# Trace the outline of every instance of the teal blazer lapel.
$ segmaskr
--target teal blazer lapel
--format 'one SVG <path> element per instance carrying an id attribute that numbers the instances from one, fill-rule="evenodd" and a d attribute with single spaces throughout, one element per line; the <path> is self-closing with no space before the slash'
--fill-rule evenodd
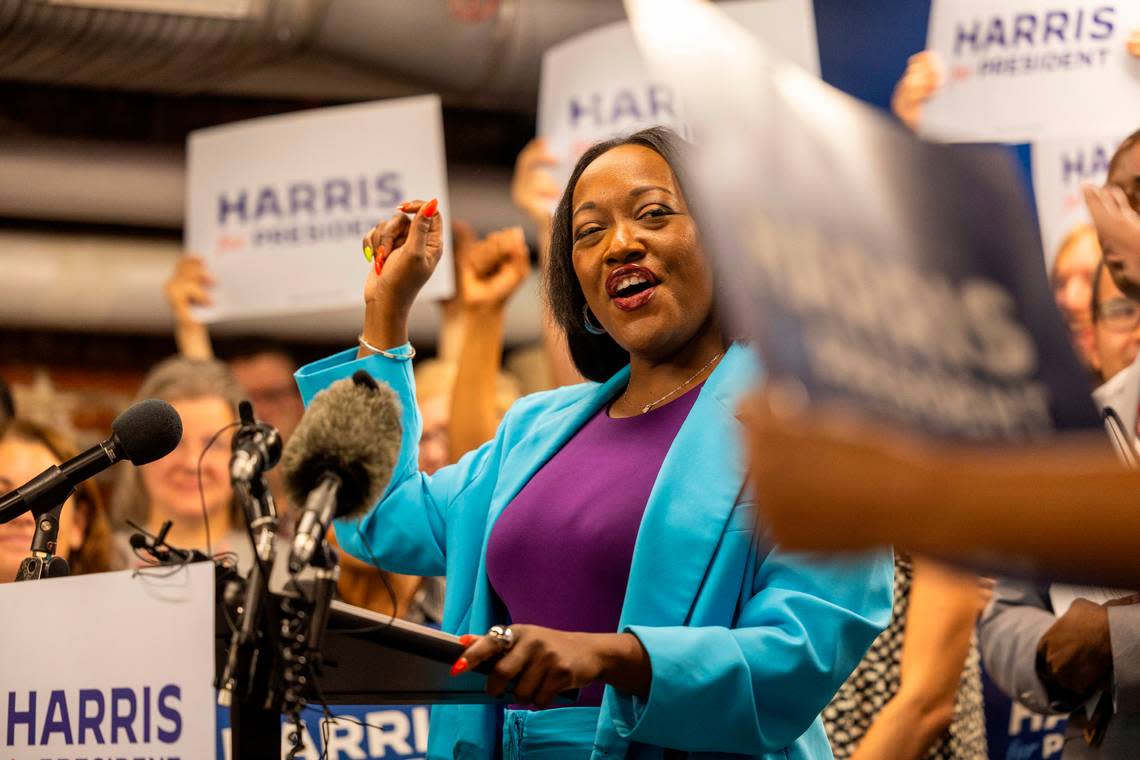
<path id="1" fill-rule="evenodd" d="M 685 625 L 742 487 L 745 470 L 740 449 L 740 429 L 734 413 L 740 396 L 758 380 L 758 364 L 749 349 L 733 344 L 706 383 L 665 458 L 650 496 L 638 535 L 619 630 L 634 624 L 661 626 Z"/>

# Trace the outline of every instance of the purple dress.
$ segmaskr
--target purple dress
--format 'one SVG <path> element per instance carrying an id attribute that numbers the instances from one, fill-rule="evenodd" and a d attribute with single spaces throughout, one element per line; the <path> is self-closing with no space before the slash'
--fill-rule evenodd
<path id="1" fill-rule="evenodd" d="M 506 606 L 511 621 L 576 632 L 609 633 L 617 632 L 636 540 L 648 498 L 668 450 L 698 396 L 700 385 L 670 403 L 633 418 L 612 419 L 605 407 L 590 419 L 530 480 L 503 511 L 492 530 L 487 549 L 487 571 L 491 586 Z M 596 683 L 582 690 L 577 706 L 600 706 L 604 685 Z"/>

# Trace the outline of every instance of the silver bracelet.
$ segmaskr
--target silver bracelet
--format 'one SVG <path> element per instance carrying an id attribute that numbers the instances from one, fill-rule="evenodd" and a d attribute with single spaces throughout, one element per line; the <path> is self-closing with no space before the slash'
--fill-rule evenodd
<path id="1" fill-rule="evenodd" d="M 416 351 L 414 347 L 410 345 L 407 353 L 396 353 L 378 348 L 367 341 L 361 333 L 358 337 L 358 342 L 361 347 L 373 353 L 378 354 L 392 360 L 398 360 L 409 361 L 416 356 Z"/>

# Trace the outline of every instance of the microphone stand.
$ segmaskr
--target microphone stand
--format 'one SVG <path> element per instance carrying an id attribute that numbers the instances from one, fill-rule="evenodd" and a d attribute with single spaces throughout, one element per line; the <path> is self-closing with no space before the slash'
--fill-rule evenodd
<path id="1" fill-rule="evenodd" d="M 231 464 L 231 479 L 236 497 L 242 505 L 255 553 L 255 561 L 245 581 L 244 598 L 237 610 L 238 624 L 232 633 L 224 670 L 218 684 L 218 704 L 231 709 L 231 760 L 265 757 L 269 747 L 279 747 L 281 742 L 280 709 L 275 698 L 279 668 L 277 632 L 281 630 L 280 615 L 268 590 L 269 578 L 276 555 L 275 542 L 278 520 L 275 504 L 264 478 L 264 471 L 236 477 Z M 242 426 L 253 426 L 252 410 L 247 401 L 242 403 Z"/>
<path id="2" fill-rule="evenodd" d="M 69 565 L 63 557 L 56 554 L 57 548 L 60 515 L 64 502 L 60 502 L 39 513 L 33 512 L 36 519 L 36 526 L 30 549 L 31 555 L 22 561 L 14 581 L 28 581 L 46 578 L 65 577 L 69 575 Z"/>

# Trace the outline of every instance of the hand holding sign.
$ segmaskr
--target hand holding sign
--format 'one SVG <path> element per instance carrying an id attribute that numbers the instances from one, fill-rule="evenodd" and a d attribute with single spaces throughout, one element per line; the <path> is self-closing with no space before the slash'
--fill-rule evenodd
<path id="1" fill-rule="evenodd" d="M 917 130 L 921 118 L 923 106 L 945 81 L 944 67 L 940 56 L 935 51 L 926 50 L 911 56 L 904 74 L 897 84 L 892 96 L 891 108 L 898 118 L 912 130 Z"/>
<path id="2" fill-rule="evenodd" d="M 540 137 L 530 141 L 520 153 L 517 159 L 512 180 L 511 193 L 514 204 L 534 222 L 538 230 L 540 237 L 549 233 L 548 229 L 551 222 L 552 212 L 561 194 L 562 189 L 556 181 L 551 170 L 558 165 L 558 158 L 551 152 L 545 139 Z"/>
<path id="3" fill-rule="evenodd" d="M 207 327 L 195 316 L 194 307 L 210 306 L 213 302 L 210 290 L 215 286 L 215 279 L 206 266 L 204 260 L 188 254 L 179 259 L 174 272 L 164 286 L 164 292 L 172 313 L 175 325 L 175 338 L 181 355 L 195 359 L 209 359 L 214 357 Z"/>

